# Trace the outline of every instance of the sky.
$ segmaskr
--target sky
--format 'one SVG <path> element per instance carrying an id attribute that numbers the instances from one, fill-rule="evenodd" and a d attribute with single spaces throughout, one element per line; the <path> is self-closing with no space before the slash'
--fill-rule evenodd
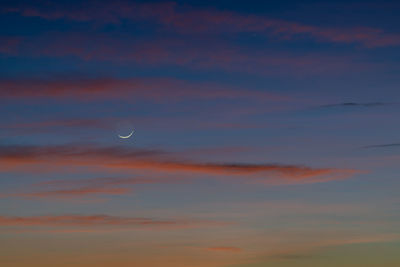
<path id="1" fill-rule="evenodd" d="M 400 5 L 398 1 L 296 1 L 292 0 L 270 1 L 132 1 L 128 0 L 5 1 L 0 6 L 0 130 L 0 266 L 70 266 L 221 267 L 400 266 L 400 200 L 399 195 L 400 119 Z M 117 137 L 129 135 L 133 131 L 132 137 L 124 139 Z"/>

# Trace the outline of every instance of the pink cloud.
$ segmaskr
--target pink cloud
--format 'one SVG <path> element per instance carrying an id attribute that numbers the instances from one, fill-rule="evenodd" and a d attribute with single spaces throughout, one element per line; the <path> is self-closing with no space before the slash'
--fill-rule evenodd
<path id="1" fill-rule="evenodd" d="M 132 3 L 125 1 L 112 2 L 96 2 L 83 7 L 79 5 L 65 5 L 54 3 L 45 6 L 31 5 L 3 7 L 2 13 L 14 12 L 26 17 L 40 17 L 48 20 L 65 19 L 82 22 L 111 23 L 118 24 L 125 20 L 143 20 L 152 21 L 161 25 L 165 28 L 185 33 L 212 33 L 229 32 L 233 33 L 246 32 L 257 32 L 278 39 L 292 39 L 303 36 L 319 41 L 338 43 L 357 43 L 369 47 L 400 45 L 400 35 L 388 33 L 381 29 L 366 27 L 331 28 L 304 24 L 296 22 L 274 19 L 262 16 L 234 12 L 205 9 L 198 9 L 181 6 L 173 2 L 161 3 Z"/>
<path id="2" fill-rule="evenodd" d="M 18 44 L 18 48 L 6 53 L 13 56 L 26 57 L 59 57 L 77 58 L 87 61 L 98 61 L 111 62 L 117 64 L 131 63 L 140 65 L 144 67 L 161 67 L 172 66 L 185 67 L 194 70 L 221 70 L 231 72 L 239 72 L 261 74 L 273 74 L 290 73 L 296 75 L 342 72 L 346 70 L 356 70 L 361 71 L 371 68 L 372 64 L 367 62 L 358 62 L 354 56 L 330 55 L 319 53 L 296 54 L 281 52 L 275 53 L 261 49 L 244 49 L 238 46 L 214 40 L 195 40 L 178 38 L 172 39 L 134 39 L 128 36 L 112 36 L 105 34 L 51 33 L 24 40 Z M 82 79 L 80 83 L 87 86 L 80 96 L 85 98 L 89 92 L 95 96 L 105 95 L 104 88 L 115 82 L 112 78 L 104 78 L 98 85 L 92 84 L 93 80 Z M 118 87 L 135 86 L 151 86 L 145 79 L 134 79 L 132 80 L 118 80 Z M 65 87 L 76 82 L 67 80 L 58 85 L 56 81 L 50 81 L 55 85 L 59 86 L 58 97 L 69 95 Z M 165 79 L 157 79 L 158 82 L 166 82 L 165 86 L 173 84 L 171 80 Z M 177 86 L 182 86 L 183 82 L 175 82 Z M 182 91 L 173 90 L 174 93 L 182 93 Z M 42 81 L 32 80 L 34 84 Z M 209 49 L 211 42 L 213 49 Z M 3 83 L 12 81 L 3 80 Z M 12 95 L 9 89 L 7 94 Z M 54 92 L 53 97 L 58 96 Z M 180 97 L 173 94 L 171 96 Z M 157 97 L 156 93 L 153 97 Z"/>
<path id="3" fill-rule="evenodd" d="M 108 99 L 112 98 L 123 99 L 127 98 L 138 101 L 143 99 L 161 102 L 172 101 L 178 101 L 186 99 L 208 100 L 213 99 L 247 99 L 255 101 L 288 101 L 289 97 L 277 94 L 252 90 L 242 90 L 238 88 L 228 86 L 214 83 L 198 82 L 193 82 L 168 78 L 163 79 L 157 78 L 134 78 L 128 79 L 106 78 L 81 79 L 76 78 L 70 79 L 44 79 L 40 80 L 36 79 L 20 79 L 16 80 L 10 79 L 4 79 L 0 80 L 0 96 L 6 98 L 27 98 L 31 99 L 47 97 L 49 98 L 81 100 L 96 99 Z M 71 125 L 75 122 L 71 120 Z"/>
<path id="4" fill-rule="evenodd" d="M 54 168 L 65 166 L 84 166 L 99 169 L 107 169 L 113 171 L 147 171 L 159 173 L 171 173 L 204 174 L 214 176 L 220 176 L 233 175 L 238 177 L 246 176 L 246 180 L 258 182 L 269 182 L 268 178 L 274 177 L 283 179 L 287 182 L 319 182 L 346 178 L 355 174 L 358 171 L 351 170 L 328 168 L 313 168 L 305 166 L 270 164 L 240 163 L 208 163 L 179 159 L 170 154 L 161 151 L 140 149 L 130 149 L 118 147 L 107 147 L 85 146 L 52 146 L 36 147 L 12 146 L 0 147 L 0 169 L 7 170 L 17 170 L 23 167 L 40 164 L 48 165 Z"/>

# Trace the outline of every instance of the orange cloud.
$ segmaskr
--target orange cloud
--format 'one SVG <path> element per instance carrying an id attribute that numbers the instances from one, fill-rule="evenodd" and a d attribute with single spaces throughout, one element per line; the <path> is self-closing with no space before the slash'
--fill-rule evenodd
<path id="1" fill-rule="evenodd" d="M 147 227 L 156 227 L 165 228 L 163 227 L 182 228 L 202 227 L 211 226 L 217 226 L 226 225 L 226 223 L 221 222 L 198 220 L 182 220 L 170 219 L 162 220 L 150 218 L 134 217 L 123 217 L 104 215 L 59 215 L 57 216 L 41 216 L 19 217 L 0 216 L 0 226 L 17 226 L 21 227 L 36 226 L 65 227 L 67 226 L 78 227 L 105 227 L 109 226 L 118 227 L 134 227 L 138 226 Z"/>
<path id="2" fill-rule="evenodd" d="M 164 151 L 140 149 L 131 149 L 119 147 L 105 147 L 64 145 L 66 146 L 46 146 L 42 147 L 26 146 L 6 146 L 0 147 L 0 170 L 14 170 L 23 166 L 39 164 L 46 164 L 54 168 L 58 166 L 85 166 L 119 171 L 140 170 L 162 172 L 197 174 L 204 174 L 220 176 L 233 175 L 240 177 L 246 175 L 246 180 L 259 182 L 272 177 L 281 178 L 295 182 L 298 182 L 303 180 L 312 182 L 314 178 L 318 182 L 326 180 L 341 179 L 353 175 L 357 171 L 326 168 L 314 168 L 303 166 L 272 164 L 230 163 L 208 163 L 189 161 L 172 157 L 174 153 L 168 153 Z M 255 177 L 250 175 L 259 175 Z"/>
<path id="3" fill-rule="evenodd" d="M 268 173 L 277 174 L 281 176 L 296 179 L 300 179 L 332 174 L 336 171 L 333 169 L 314 169 L 309 167 L 271 164 L 244 164 L 204 163 L 174 162 L 147 160 L 139 160 L 135 162 L 113 163 L 106 163 L 105 166 L 118 169 L 143 169 L 165 171 L 182 171 L 192 173 L 203 173 L 216 175 L 233 174 L 241 175 L 245 174 Z"/>
<path id="4" fill-rule="evenodd" d="M 17 196 L 39 198 L 51 198 L 70 199 L 74 200 L 77 197 L 102 196 L 119 195 L 125 195 L 132 192 L 132 188 L 127 188 L 123 186 L 129 186 L 141 184 L 169 183 L 178 181 L 178 179 L 172 178 L 157 179 L 145 178 L 95 178 L 91 179 L 67 180 L 55 180 L 33 184 L 30 188 L 24 187 L 24 192 L 28 189 L 34 192 L 29 192 L 4 195 L 4 197 L 11 196 Z"/>

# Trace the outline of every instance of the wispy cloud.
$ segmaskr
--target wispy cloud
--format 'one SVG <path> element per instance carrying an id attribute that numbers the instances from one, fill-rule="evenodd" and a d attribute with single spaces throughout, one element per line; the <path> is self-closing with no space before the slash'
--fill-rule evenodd
<path id="1" fill-rule="evenodd" d="M 322 105 L 318 107 L 325 108 L 336 108 L 345 107 L 343 108 L 350 107 L 358 107 L 369 108 L 385 106 L 389 106 L 394 104 L 395 103 L 383 102 L 368 102 L 364 103 L 358 102 L 345 102 L 341 103 L 333 104 Z"/>
<path id="2" fill-rule="evenodd" d="M 68 79 L 7 79 L 0 79 L 0 96 L 3 98 L 25 98 L 34 99 L 47 97 L 47 98 L 83 100 L 116 98 L 117 99 L 130 99 L 130 101 L 151 100 L 158 102 L 175 101 L 190 99 L 202 100 L 221 99 L 247 99 L 255 101 L 286 101 L 290 99 L 288 96 L 265 92 L 266 91 L 245 90 L 215 83 L 199 82 L 193 82 L 169 78 L 141 78 L 121 79 L 108 77 L 98 78 L 86 78 L 72 77 Z"/>
<path id="3" fill-rule="evenodd" d="M 124 217 L 105 215 L 51 215 L 49 216 L 36 216 L 22 217 L 0 216 L 0 226 L 30 227 L 35 226 L 62 227 L 112 227 L 116 229 L 123 227 L 160 228 L 176 228 L 180 229 L 201 227 L 220 226 L 226 225 L 226 223 L 213 221 L 201 220 L 171 219 L 161 219 L 138 217 Z"/>
<path id="4" fill-rule="evenodd" d="M 99 196 L 103 196 L 124 195 L 132 193 L 134 185 L 153 184 L 170 183 L 179 181 L 180 179 L 167 177 L 169 178 L 156 179 L 152 178 L 98 178 L 84 179 L 62 180 L 53 180 L 34 184 L 30 186 L 26 186 L 23 188 L 24 192 L 22 193 L 9 194 L 5 196 L 15 196 L 33 198 L 52 198 L 74 200 L 77 198 Z"/>
<path id="5" fill-rule="evenodd" d="M 120 147 L 100 147 L 93 145 L 66 145 L 62 146 L 0 146 L 0 168 L 4 170 L 21 170 L 21 167 L 28 167 L 31 165 L 44 164 L 53 168 L 67 166 L 83 166 L 119 171 L 136 171 L 140 170 L 147 171 L 169 173 L 204 174 L 215 176 L 221 176 L 234 175 L 238 177 L 246 175 L 246 179 L 250 181 L 262 181 L 272 177 L 286 179 L 287 181 L 302 182 L 324 181 L 335 179 L 341 179 L 353 175 L 357 171 L 331 168 L 313 168 L 305 166 L 274 164 L 242 163 L 209 163 L 205 162 L 189 161 L 185 159 L 178 159 L 173 153 L 157 150 L 151 150 Z M 257 175 L 259 179 L 253 179 L 252 175 Z"/>
<path id="6" fill-rule="evenodd" d="M 370 148 L 387 148 L 396 147 L 400 147 L 400 143 L 392 143 L 390 144 L 384 144 L 374 145 L 364 146 L 363 148 L 367 149 Z"/>
<path id="7" fill-rule="evenodd" d="M 4 5 L 1 10 L 2 13 L 16 13 L 28 17 L 38 17 L 49 20 L 64 19 L 82 22 L 88 22 L 120 24 L 124 20 L 141 20 L 152 21 L 162 26 L 166 29 L 190 34 L 199 33 L 213 33 L 228 32 L 232 33 L 249 32 L 258 32 L 277 39 L 288 40 L 304 36 L 308 37 L 320 42 L 345 43 L 343 44 L 356 43 L 369 47 L 400 45 L 400 38 L 399 34 L 389 33 L 379 28 L 363 27 L 331 28 L 314 25 L 310 25 L 289 21 L 248 14 L 243 14 L 235 12 L 183 7 L 173 2 L 155 3 L 134 3 L 126 1 L 120 1 L 111 3 L 100 1 L 81 7 L 85 1 L 79 4 L 72 4 L 65 5 L 60 2 L 43 5 L 32 5 L 15 3 L 10 5 Z"/>
<path id="8" fill-rule="evenodd" d="M 85 34 L 73 32 L 62 32 L 58 33 L 45 33 L 32 37 L 27 37 L 17 44 L 15 48 L 4 54 L 27 58 L 47 57 L 66 58 L 75 57 L 85 61 L 96 61 L 111 62 L 115 64 L 130 63 L 144 67 L 155 67 L 176 66 L 189 68 L 196 71 L 205 69 L 214 71 L 239 72 L 259 74 L 274 74 L 289 73 L 293 75 L 312 73 L 335 73 L 347 70 L 355 70 L 362 71 L 369 68 L 373 65 L 365 61 L 361 64 L 354 60 L 352 55 L 331 55 L 317 52 L 313 53 L 301 54 L 290 52 L 275 52 L 262 49 L 247 49 L 237 44 L 213 38 L 180 38 L 172 36 L 163 38 L 149 37 L 134 37 L 121 34 L 97 33 L 89 33 Z M 99 89 L 91 88 L 93 93 L 100 94 L 103 85 L 99 85 Z M 105 87 L 108 81 L 104 81 Z M 213 49 L 209 49 L 211 45 Z"/>

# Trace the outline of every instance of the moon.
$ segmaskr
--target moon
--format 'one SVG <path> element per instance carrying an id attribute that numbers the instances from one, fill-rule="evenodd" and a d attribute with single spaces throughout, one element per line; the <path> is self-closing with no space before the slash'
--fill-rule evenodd
<path id="1" fill-rule="evenodd" d="M 122 139 L 127 139 L 131 137 L 133 135 L 134 131 L 133 129 L 132 131 L 129 135 L 125 136 L 119 135 L 117 136 Z"/>

